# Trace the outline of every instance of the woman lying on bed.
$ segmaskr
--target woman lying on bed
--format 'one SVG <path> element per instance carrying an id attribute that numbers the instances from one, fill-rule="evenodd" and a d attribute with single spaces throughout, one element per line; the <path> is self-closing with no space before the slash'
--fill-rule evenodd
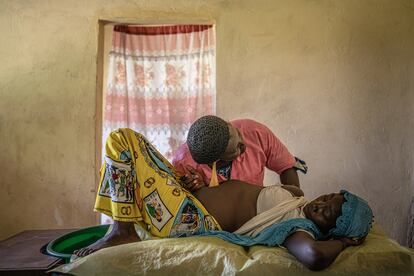
<path id="1" fill-rule="evenodd" d="M 315 270 L 324 269 L 332 263 L 342 250 L 348 246 L 362 243 L 371 226 L 372 214 L 371 210 L 365 201 L 347 191 L 321 196 L 310 202 L 303 198 L 303 193 L 298 187 L 285 185 L 280 186 L 260 187 L 234 180 L 229 181 L 212 188 L 205 187 L 192 194 L 182 187 L 178 176 L 169 162 L 140 134 L 128 129 L 120 129 L 111 133 L 107 140 L 105 161 L 102 167 L 100 184 L 94 209 L 114 218 L 114 227 L 108 235 L 91 245 L 76 252 L 75 255 L 82 257 L 103 248 L 126 243 L 140 241 L 134 229 L 134 222 L 143 225 L 153 235 L 159 237 L 181 237 L 193 235 L 212 235 L 242 245 L 262 244 L 272 246 L 285 246 L 301 262 L 309 268 Z"/>

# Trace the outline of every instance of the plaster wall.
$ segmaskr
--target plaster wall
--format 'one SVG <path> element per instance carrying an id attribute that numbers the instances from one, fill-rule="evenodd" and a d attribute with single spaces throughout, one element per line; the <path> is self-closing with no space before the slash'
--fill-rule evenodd
<path id="1" fill-rule="evenodd" d="M 165 0 L 139 1 L 91 0 L 55 1 L 38 0 L 34 1 L 0 1 L 0 32 L 3 36 L 0 48 L 0 163 L 2 174 L 0 181 L 0 239 L 25 229 L 63 228 L 87 226 L 96 223 L 96 215 L 92 212 L 97 171 L 95 164 L 95 121 L 98 115 L 95 107 L 98 42 L 98 20 L 156 23 L 216 22 L 217 26 L 217 114 L 227 119 L 249 117 L 265 123 L 282 139 L 292 152 L 307 161 L 311 171 L 300 179 L 305 193 L 311 198 L 321 193 L 336 191 L 342 187 L 358 193 L 371 203 L 378 221 L 392 237 L 404 244 L 409 206 L 414 188 L 413 106 L 414 72 L 414 5 L 412 1 L 370 1 L 297 0 L 289 1 L 205 1 Z M 267 182 L 277 181 L 273 175 L 268 175 Z"/>

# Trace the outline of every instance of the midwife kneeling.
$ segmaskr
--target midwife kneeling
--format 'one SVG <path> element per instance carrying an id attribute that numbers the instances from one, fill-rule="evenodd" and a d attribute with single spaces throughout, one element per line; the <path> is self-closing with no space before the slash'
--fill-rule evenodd
<path id="1" fill-rule="evenodd" d="M 313 270 L 324 269 L 332 263 L 342 250 L 348 246 L 361 244 L 371 228 L 372 211 L 364 200 L 346 191 L 321 196 L 310 202 L 303 198 L 303 193 L 298 187 L 289 185 L 260 187 L 234 180 L 227 181 L 216 187 L 204 187 L 192 194 L 182 186 L 182 182 L 172 166 L 142 135 L 129 129 L 120 129 L 111 133 L 107 140 L 105 161 L 101 170 L 101 179 L 94 209 L 111 217 L 114 221 L 113 229 L 108 235 L 89 246 L 74 253 L 80 258 L 103 248 L 121 244 L 135 242 L 140 240 L 135 231 L 134 224 L 140 224 L 153 235 L 159 237 L 184 237 L 194 235 L 215 236 L 243 246 L 249 246 L 258 244 L 270 246 L 284 246 L 303 264 Z"/>

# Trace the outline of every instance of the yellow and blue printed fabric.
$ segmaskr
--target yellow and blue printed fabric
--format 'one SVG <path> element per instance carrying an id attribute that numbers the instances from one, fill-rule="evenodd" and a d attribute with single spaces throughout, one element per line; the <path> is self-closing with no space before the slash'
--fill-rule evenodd
<path id="1" fill-rule="evenodd" d="M 173 167 L 147 140 L 144 136 L 129 129 L 119 129 L 110 133 L 106 143 L 106 153 L 105 160 L 101 169 L 101 178 L 94 209 L 111 217 L 117 221 L 140 223 L 153 235 L 159 237 L 171 237 L 188 236 L 212 230 L 221 230 L 220 226 L 199 201 L 179 184 L 179 178 Z"/>

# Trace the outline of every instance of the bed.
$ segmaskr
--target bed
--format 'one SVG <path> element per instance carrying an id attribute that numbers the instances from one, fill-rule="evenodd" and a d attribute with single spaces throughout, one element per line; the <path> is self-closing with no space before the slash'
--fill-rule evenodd
<path id="1" fill-rule="evenodd" d="M 310 271 L 300 263 L 285 248 L 273 248 L 262 246 L 255 246 L 246 248 L 212 237 L 199 237 L 160 239 L 151 239 L 141 234 L 145 241 L 103 249 L 93 254 L 57 268 L 53 272 L 68 273 L 74 275 L 274 275 L 280 273 L 279 275 L 312 275 L 316 274 L 325 275 L 414 275 L 414 250 L 401 246 L 396 242 L 386 236 L 380 225 L 374 223 L 373 227 L 362 246 L 354 247 L 349 247 L 341 253 L 332 265 L 323 271 L 317 272 Z"/>

